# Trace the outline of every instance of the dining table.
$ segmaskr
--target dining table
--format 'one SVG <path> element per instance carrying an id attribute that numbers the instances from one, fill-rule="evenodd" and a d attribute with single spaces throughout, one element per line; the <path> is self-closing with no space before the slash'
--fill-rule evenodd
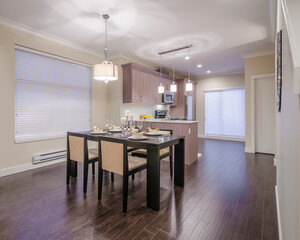
<path id="1" fill-rule="evenodd" d="M 174 147 L 174 185 L 181 187 L 184 187 L 184 172 L 185 140 L 184 136 L 167 135 L 153 136 L 149 136 L 145 139 L 131 139 L 122 135 L 122 133 L 114 133 L 98 134 L 91 131 L 82 131 L 78 132 L 72 132 L 78 134 L 76 135 L 86 136 L 88 141 L 94 141 L 99 142 L 99 140 L 113 141 L 115 139 L 121 139 L 127 141 L 127 146 L 139 149 L 147 149 L 147 206 L 148 207 L 158 212 L 160 208 L 160 150 L 169 147 Z M 71 172 L 71 175 L 76 174 Z"/>

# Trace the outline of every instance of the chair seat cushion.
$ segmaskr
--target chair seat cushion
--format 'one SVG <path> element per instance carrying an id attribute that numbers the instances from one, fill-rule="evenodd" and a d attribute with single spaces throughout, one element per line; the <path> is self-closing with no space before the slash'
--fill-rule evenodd
<path id="1" fill-rule="evenodd" d="M 134 153 L 138 153 L 136 154 L 145 155 L 146 157 L 147 153 L 147 150 L 145 149 L 139 149 L 133 152 Z M 160 152 L 160 156 L 166 155 L 166 154 L 170 153 L 170 150 L 168 146 L 167 148 L 161 149 Z"/>
<path id="2" fill-rule="evenodd" d="M 128 158 L 128 167 L 129 171 L 133 170 L 134 169 L 140 167 L 144 165 L 146 165 L 146 160 L 147 159 L 143 158 L 132 156 L 129 155 Z"/>
<path id="3" fill-rule="evenodd" d="M 88 154 L 89 160 L 96 158 L 98 158 L 98 149 L 94 148 L 90 148 L 92 149 L 88 149 Z"/>

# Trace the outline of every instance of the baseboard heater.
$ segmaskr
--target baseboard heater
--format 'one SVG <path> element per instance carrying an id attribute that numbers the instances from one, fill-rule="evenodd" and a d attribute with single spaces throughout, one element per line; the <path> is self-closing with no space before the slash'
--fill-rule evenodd
<path id="1" fill-rule="evenodd" d="M 36 164 L 44 162 L 58 159 L 63 158 L 65 158 L 67 154 L 67 151 L 65 150 L 60 151 L 54 152 L 43 154 L 33 156 L 33 164 Z"/>

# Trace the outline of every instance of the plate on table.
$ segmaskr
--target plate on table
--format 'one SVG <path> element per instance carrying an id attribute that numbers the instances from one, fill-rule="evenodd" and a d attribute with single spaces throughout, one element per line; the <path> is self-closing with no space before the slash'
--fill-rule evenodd
<path id="1" fill-rule="evenodd" d="M 113 129 L 109 131 L 113 133 L 118 133 L 122 132 L 122 129 Z"/>
<path id="2" fill-rule="evenodd" d="M 96 135 L 107 134 L 106 130 L 105 132 L 95 132 L 93 131 L 89 133 Z"/>
<path id="3" fill-rule="evenodd" d="M 160 136 L 163 134 L 159 132 L 159 131 L 157 132 L 146 132 L 145 134 L 149 136 Z"/>
<path id="4" fill-rule="evenodd" d="M 138 138 L 131 136 L 129 136 L 128 139 L 133 140 L 145 140 L 149 138 L 146 136 L 141 137 L 143 138 Z"/>

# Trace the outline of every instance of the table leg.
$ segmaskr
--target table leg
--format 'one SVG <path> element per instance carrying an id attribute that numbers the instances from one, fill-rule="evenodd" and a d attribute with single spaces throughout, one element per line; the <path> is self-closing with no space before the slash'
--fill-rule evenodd
<path id="1" fill-rule="evenodd" d="M 149 145 L 147 149 L 147 206 L 152 209 L 156 211 L 159 211 L 160 207 L 160 168 L 159 151 L 158 146 L 153 146 Z"/>
<path id="2" fill-rule="evenodd" d="M 185 151 L 185 144 L 184 139 L 180 139 L 180 141 L 179 143 L 175 145 L 175 149 L 174 170 L 174 184 L 181 187 L 184 187 L 184 170 L 185 154 L 184 149 Z"/>

